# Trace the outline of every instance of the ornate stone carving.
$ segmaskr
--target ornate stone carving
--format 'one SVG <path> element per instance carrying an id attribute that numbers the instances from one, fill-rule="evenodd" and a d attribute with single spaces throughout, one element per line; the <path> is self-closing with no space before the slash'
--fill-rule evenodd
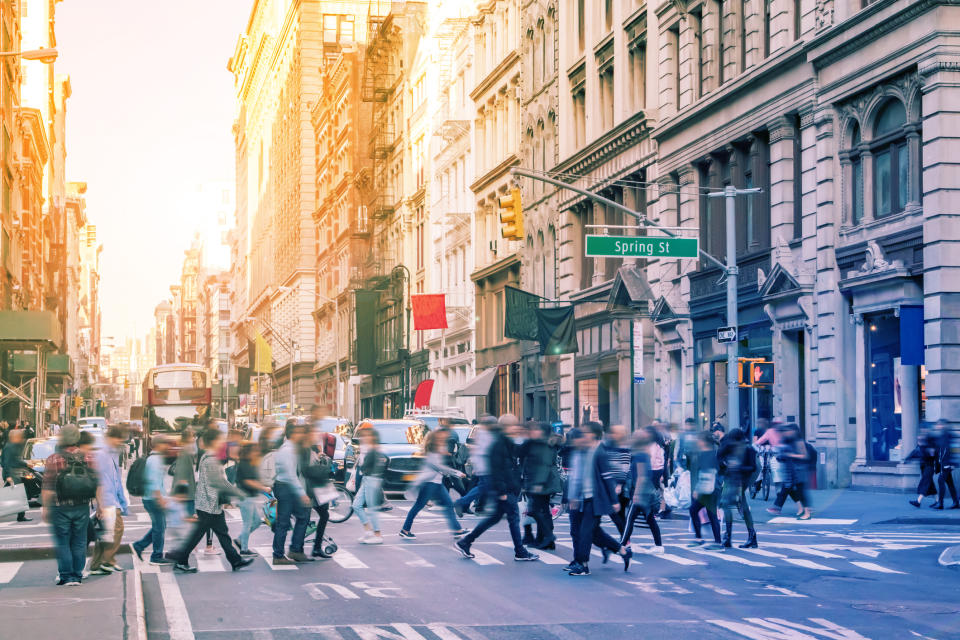
<path id="1" fill-rule="evenodd" d="M 816 29 L 819 31 L 832 25 L 834 20 L 834 4 L 833 0 L 817 0 L 816 5 L 815 17 L 816 19 Z"/>
<path id="2" fill-rule="evenodd" d="M 902 260 L 898 260 L 888 261 L 882 249 L 875 240 L 868 241 L 865 256 L 865 261 L 858 271 L 852 271 L 848 273 L 848 278 L 871 274 L 878 273 L 892 269 L 899 269 L 903 268 L 903 264 Z"/>

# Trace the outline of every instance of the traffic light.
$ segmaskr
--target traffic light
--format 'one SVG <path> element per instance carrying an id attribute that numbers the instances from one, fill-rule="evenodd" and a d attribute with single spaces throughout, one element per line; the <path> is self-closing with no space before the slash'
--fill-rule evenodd
<path id="1" fill-rule="evenodd" d="M 754 386 L 763 386 L 772 385 L 774 381 L 774 364 L 770 361 L 756 361 L 751 364 L 751 381 Z"/>
<path id="2" fill-rule="evenodd" d="M 502 237 L 506 239 L 519 240 L 524 240 L 524 234 L 523 213 L 521 199 L 521 190 L 517 187 L 510 189 L 510 195 L 500 197 L 498 201 L 500 209 L 499 216 L 501 224 L 501 229 Z"/>

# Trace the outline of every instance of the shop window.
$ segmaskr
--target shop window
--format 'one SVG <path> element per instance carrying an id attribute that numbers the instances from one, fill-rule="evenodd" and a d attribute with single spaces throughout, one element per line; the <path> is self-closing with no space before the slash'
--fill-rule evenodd
<path id="1" fill-rule="evenodd" d="M 897 447 L 901 438 L 902 420 L 902 391 L 899 380 L 900 359 L 899 320 L 892 312 L 865 316 L 864 321 L 868 356 L 866 377 L 867 381 L 867 449 L 870 460 L 876 462 L 887 462 L 891 460 L 891 450 Z"/>
<path id="2" fill-rule="evenodd" d="M 599 418 L 599 387 L 597 378 L 591 378 L 577 381 L 578 412 L 577 413 L 577 424 L 581 425 L 591 421 L 597 421 Z"/>

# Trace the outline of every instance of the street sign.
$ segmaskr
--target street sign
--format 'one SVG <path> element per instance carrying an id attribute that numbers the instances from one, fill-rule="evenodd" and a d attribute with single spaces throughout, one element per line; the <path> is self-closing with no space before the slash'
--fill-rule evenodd
<path id="1" fill-rule="evenodd" d="M 737 327 L 720 327 L 717 331 L 717 339 L 719 343 L 731 343 L 737 341 Z"/>
<path id="2" fill-rule="evenodd" d="M 697 258 L 699 254 L 699 242 L 697 238 L 658 237 L 615 236 L 607 235 L 586 235 L 585 257 L 630 257 L 653 258 Z"/>

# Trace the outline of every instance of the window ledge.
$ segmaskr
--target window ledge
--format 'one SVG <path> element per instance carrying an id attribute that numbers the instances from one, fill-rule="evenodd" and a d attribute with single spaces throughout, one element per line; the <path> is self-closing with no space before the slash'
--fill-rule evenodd
<path id="1" fill-rule="evenodd" d="M 917 217 L 922 217 L 922 205 L 912 204 L 911 202 L 902 212 L 867 222 L 862 222 L 852 226 L 842 226 L 839 232 L 841 236 L 854 236 L 860 234 L 865 234 L 873 229 L 902 222 Z"/>

